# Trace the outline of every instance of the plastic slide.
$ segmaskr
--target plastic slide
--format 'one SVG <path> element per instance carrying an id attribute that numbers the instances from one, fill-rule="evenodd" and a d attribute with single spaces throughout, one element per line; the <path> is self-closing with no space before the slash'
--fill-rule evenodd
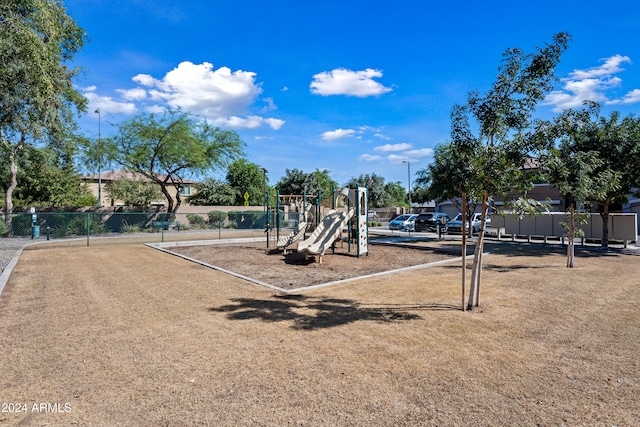
<path id="1" fill-rule="evenodd" d="M 292 232 L 286 236 L 283 236 L 279 238 L 276 244 L 276 248 L 283 249 L 286 255 L 286 248 L 297 241 L 302 238 L 307 227 L 307 222 L 300 222 Z"/>
<path id="2" fill-rule="evenodd" d="M 333 211 L 326 215 L 310 237 L 298 244 L 298 252 L 305 254 L 305 258 L 311 255 L 320 255 L 320 263 L 322 263 L 322 257 L 340 235 L 343 229 L 349 220 L 355 213 L 355 209 L 350 209 L 349 211 L 340 213 Z"/>

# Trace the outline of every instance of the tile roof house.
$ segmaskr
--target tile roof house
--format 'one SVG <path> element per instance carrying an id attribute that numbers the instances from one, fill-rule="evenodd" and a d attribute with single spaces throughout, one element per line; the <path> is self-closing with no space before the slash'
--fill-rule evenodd
<path id="1" fill-rule="evenodd" d="M 101 200 L 100 206 L 124 206 L 123 200 L 113 200 L 105 189 L 107 183 L 115 181 L 119 179 L 124 179 L 132 181 L 150 181 L 145 177 L 138 173 L 122 170 L 117 170 L 113 171 L 106 171 L 99 174 L 93 174 L 80 177 L 87 185 L 91 191 L 93 196 L 97 199 L 100 192 Z M 180 192 L 180 196 L 185 198 L 193 194 L 195 190 L 193 186 L 197 181 L 184 179 Z M 167 206 L 167 201 L 162 195 L 159 199 L 150 203 L 151 206 Z M 183 204 L 188 205 L 184 200 Z M 164 177 L 162 174 L 160 178 Z"/>

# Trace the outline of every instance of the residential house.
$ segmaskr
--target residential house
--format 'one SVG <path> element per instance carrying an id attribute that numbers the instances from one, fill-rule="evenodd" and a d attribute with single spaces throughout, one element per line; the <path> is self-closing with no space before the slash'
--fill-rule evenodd
<path id="1" fill-rule="evenodd" d="M 148 181 L 148 179 L 140 174 L 135 173 L 122 170 L 116 170 L 114 171 L 108 171 L 97 174 L 88 175 L 81 178 L 88 186 L 94 197 L 98 198 L 100 193 L 101 202 L 100 206 L 109 207 L 107 206 L 115 207 L 125 205 L 122 200 L 113 200 L 106 190 L 106 184 L 122 178 L 133 181 Z M 188 205 L 185 199 L 195 192 L 194 184 L 198 181 L 187 180 L 183 180 L 183 185 L 180 190 L 180 195 L 183 199 L 182 204 Z M 150 206 L 166 206 L 168 201 L 163 197 L 158 198 L 160 199 L 151 202 Z"/>

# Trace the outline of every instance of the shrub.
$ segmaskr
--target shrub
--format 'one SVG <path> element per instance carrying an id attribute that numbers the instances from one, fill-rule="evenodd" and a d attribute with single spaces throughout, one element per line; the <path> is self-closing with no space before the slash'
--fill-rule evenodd
<path id="1" fill-rule="evenodd" d="M 190 226 L 194 228 L 203 229 L 201 228 L 206 228 L 206 224 L 205 219 L 201 216 L 197 214 L 187 214 L 186 216 Z M 185 226 L 181 225 L 181 229 Z"/>
<path id="2" fill-rule="evenodd" d="M 208 220 L 209 224 L 213 226 L 218 227 L 226 220 L 228 216 L 226 212 L 214 210 L 208 213 Z"/>
<path id="3" fill-rule="evenodd" d="M 8 229 L 4 221 L 5 220 L 0 219 L 0 236 L 2 236 L 8 233 Z"/>
<path id="4" fill-rule="evenodd" d="M 125 233 L 133 233 L 140 232 L 141 228 L 137 225 L 133 224 L 128 224 L 127 221 L 123 221 L 123 223 L 121 227 L 120 232 Z"/>

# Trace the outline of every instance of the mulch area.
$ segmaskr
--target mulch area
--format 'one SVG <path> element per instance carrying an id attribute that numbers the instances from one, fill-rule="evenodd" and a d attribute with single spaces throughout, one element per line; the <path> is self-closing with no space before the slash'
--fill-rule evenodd
<path id="1" fill-rule="evenodd" d="M 338 242 L 335 246 L 335 251 L 330 250 L 323 256 L 321 264 L 319 257 L 310 257 L 306 260 L 304 255 L 296 251 L 296 246 L 286 254 L 281 250 L 266 247 L 266 242 L 225 245 L 216 244 L 195 246 L 183 246 L 169 249 L 172 252 L 189 257 L 210 265 L 222 268 L 283 289 L 294 289 L 337 281 L 424 264 L 451 259 L 457 256 L 454 250 L 432 246 L 377 244 L 370 245 L 369 254 L 358 257 L 355 245 L 351 245 L 350 252 L 348 243 Z"/>

